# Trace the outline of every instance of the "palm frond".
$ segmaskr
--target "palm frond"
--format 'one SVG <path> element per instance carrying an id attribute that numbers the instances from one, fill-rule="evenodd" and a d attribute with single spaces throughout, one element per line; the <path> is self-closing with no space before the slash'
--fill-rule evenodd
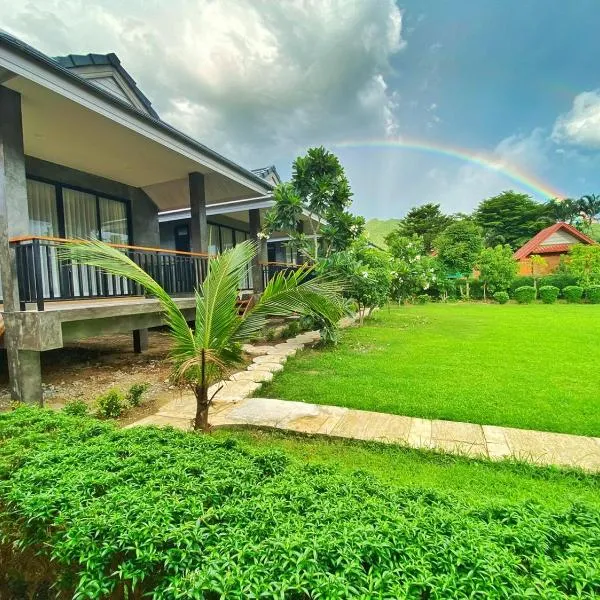
<path id="1" fill-rule="evenodd" d="M 78 239 L 58 248 L 58 256 L 63 261 L 70 261 L 76 264 L 95 267 L 108 274 L 126 278 L 138 284 L 159 301 L 174 342 L 172 353 L 174 357 L 191 356 L 196 353 L 196 347 L 193 335 L 182 312 L 166 291 L 146 272 L 120 250 L 97 240 L 88 240 Z"/>
<path id="2" fill-rule="evenodd" d="M 343 287 L 341 280 L 323 274 L 312 278 L 313 268 L 302 268 L 290 273 L 281 272 L 271 279 L 257 304 L 247 312 L 233 336 L 233 339 L 241 342 L 249 339 L 258 334 L 264 327 L 268 317 L 277 316 L 284 317 L 292 314 L 309 315 L 315 316 L 330 324 L 335 324 L 345 313 L 344 303 L 341 294 Z"/>

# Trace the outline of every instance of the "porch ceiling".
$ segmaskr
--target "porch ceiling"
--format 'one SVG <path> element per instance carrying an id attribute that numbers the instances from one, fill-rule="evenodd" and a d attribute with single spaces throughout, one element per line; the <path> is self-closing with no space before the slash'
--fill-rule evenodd
<path id="1" fill-rule="evenodd" d="M 188 174 L 195 171 L 205 174 L 208 204 L 252 197 L 270 192 L 272 186 L 255 175 L 163 122 L 144 114 L 72 73 L 36 50 L 1 32 L 0 37 L 0 84 L 19 92 L 22 98 L 23 126 L 25 153 L 31 156 L 144 189 L 154 200 L 161 211 L 189 206 Z"/>

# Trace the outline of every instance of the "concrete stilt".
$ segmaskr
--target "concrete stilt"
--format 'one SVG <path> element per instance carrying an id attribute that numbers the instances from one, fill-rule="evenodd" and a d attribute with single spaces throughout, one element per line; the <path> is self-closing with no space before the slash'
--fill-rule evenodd
<path id="1" fill-rule="evenodd" d="M 142 353 L 148 349 L 148 328 L 144 329 L 138 329 L 133 331 L 133 348 L 135 353 Z"/>
<path id="2" fill-rule="evenodd" d="M 250 238 L 258 243 L 258 250 L 256 255 L 252 262 L 252 278 L 253 290 L 255 295 L 260 295 L 264 290 L 263 263 L 267 263 L 267 247 L 266 240 L 260 238 L 258 234 L 261 232 L 261 218 L 259 209 L 251 209 L 249 212 L 249 220 Z"/>

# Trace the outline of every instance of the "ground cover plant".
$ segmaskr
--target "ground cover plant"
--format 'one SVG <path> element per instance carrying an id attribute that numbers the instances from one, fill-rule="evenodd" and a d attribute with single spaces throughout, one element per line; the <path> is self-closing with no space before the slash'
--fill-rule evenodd
<path id="1" fill-rule="evenodd" d="M 111 424 L 27 407 L 0 417 L 0 523 L 3 596 L 27 597 L 28 575 L 35 570 L 38 592 L 56 579 L 65 597 L 86 598 L 244 598 L 424 598 L 595 597 L 600 591 L 600 511 L 593 503 L 579 503 L 557 508 L 529 502 L 469 503 L 466 499 L 422 487 L 390 485 L 362 471 L 352 473 L 322 464 L 305 464 L 280 451 L 247 447 L 230 438 L 221 439 L 156 428 L 115 429 Z"/>
<path id="2" fill-rule="evenodd" d="M 499 305 L 495 304 L 432 304 L 381 309 L 364 327 L 346 330 L 337 349 L 330 351 L 306 351 L 287 361 L 285 370 L 260 390 L 261 396 L 334 405 L 403 415 L 600 436 L 600 416 L 597 380 L 589 374 L 596 372 L 600 359 L 600 305 L 564 304 Z"/>

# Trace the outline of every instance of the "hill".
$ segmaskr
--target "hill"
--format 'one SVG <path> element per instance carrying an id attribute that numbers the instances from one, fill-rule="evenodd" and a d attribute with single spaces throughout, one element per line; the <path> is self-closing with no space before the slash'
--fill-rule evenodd
<path id="1" fill-rule="evenodd" d="M 370 241 L 379 246 L 385 247 L 384 237 L 393 231 L 399 223 L 401 219 L 389 219 L 385 220 L 375 219 L 371 219 L 366 222 L 366 230 L 369 236 Z"/>

